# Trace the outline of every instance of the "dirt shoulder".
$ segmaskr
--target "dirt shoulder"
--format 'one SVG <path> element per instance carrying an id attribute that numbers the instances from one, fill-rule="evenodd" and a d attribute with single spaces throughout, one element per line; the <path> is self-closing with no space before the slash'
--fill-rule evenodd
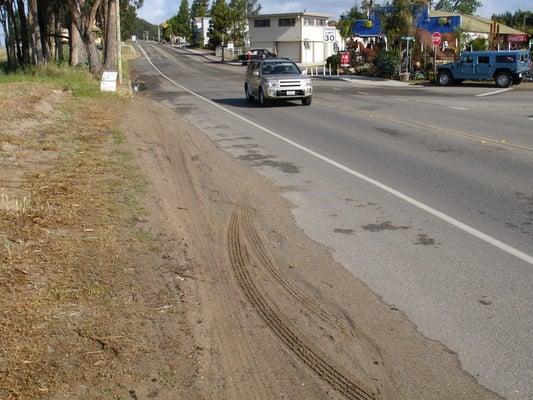
<path id="1" fill-rule="evenodd" d="M 262 398 L 315 399 L 494 399 L 498 397 L 482 388 L 473 378 L 462 371 L 456 355 L 441 345 L 424 338 L 398 310 L 384 303 L 363 284 L 335 262 L 327 249 L 309 240 L 295 224 L 291 214 L 291 206 L 268 180 L 232 158 L 176 113 L 144 96 L 133 102 L 122 125 L 132 152 L 150 184 L 150 230 L 173 232 L 185 247 L 189 262 L 186 274 L 181 276 L 187 297 L 185 313 L 198 354 L 198 382 L 203 398 L 230 399 Z"/>
<path id="2" fill-rule="evenodd" d="M 118 117 L 127 104 L 123 99 L 97 94 L 97 83 L 89 76 L 74 76 L 70 86 L 66 79 L 46 77 L 38 81 L 1 84 L 0 91 L 1 116 L 0 121 L 0 399 L 77 399 L 198 398 L 196 353 L 182 305 L 185 297 L 179 277 L 187 268 L 186 254 L 160 231 L 153 235 L 144 228 L 145 212 L 142 201 L 147 186 L 128 153 L 124 151 Z"/>

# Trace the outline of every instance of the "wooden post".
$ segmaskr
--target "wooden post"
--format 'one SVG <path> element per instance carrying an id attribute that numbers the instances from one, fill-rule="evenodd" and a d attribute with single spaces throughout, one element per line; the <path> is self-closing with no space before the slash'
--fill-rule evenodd
<path id="1" fill-rule="evenodd" d="M 117 37 L 117 51 L 118 83 L 122 84 L 123 80 L 122 63 L 121 38 L 121 31 L 120 8 L 120 0 L 116 0 L 116 4 L 117 12 L 116 10 L 117 18 L 117 33 L 116 31 Z"/>

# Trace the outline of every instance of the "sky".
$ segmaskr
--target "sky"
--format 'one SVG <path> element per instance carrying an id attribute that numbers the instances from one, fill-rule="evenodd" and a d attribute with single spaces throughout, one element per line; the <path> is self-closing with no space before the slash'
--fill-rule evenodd
<path id="1" fill-rule="evenodd" d="M 354 0 L 338 0 L 330 1 L 326 0 L 322 1 L 314 0 L 301 1 L 287 0 L 261 0 L 262 8 L 261 13 L 271 13 L 308 10 L 307 11 L 324 13 L 333 15 L 335 19 L 342 13 L 350 8 L 354 4 Z M 177 12 L 179 6 L 180 0 L 144 0 L 144 7 L 139 10 L 139 15 L 143 18 L 153 23 L 160 23 L 169 18 Z M 493 13 L 497 13 L 505 11 L 513 11 L 517 9 L 528 10 L 533 10 L 533 6 L 531 0 L 481 0 L 484 5 L 478 10 L 477 14 L 486 17 L 490 17 Z"/>

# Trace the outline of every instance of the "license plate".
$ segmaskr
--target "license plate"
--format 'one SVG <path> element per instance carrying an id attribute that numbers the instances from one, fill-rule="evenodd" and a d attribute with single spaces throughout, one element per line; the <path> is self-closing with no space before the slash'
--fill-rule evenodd
<path id="1" fill-rule="evenodd" d="M 287 96 L 292 96 L 296 94 L 296 92 L 294 91 L 288 91 L 286 92 Z"/>

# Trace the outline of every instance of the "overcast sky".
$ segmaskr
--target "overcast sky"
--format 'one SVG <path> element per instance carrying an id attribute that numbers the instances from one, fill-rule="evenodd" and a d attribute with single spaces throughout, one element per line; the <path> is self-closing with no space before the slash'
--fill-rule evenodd
<path id="1" fill-rule="evenodd" d="M 318 0 L 299 1 L 289 0 L 262 0 L 262 13 L 269 13 L 293 11 L 303 11 L 305 8 L 308 11 L 325 13 L 333 15 L 335 19 L 344 11 L 348 9 L 354 4 L 353 0 L 318 1 Z M 179 6 L 180 0 L 144 0 L 144 7 L 139 11 L 139 15 L 143 18 L 153 23 L 160 23 L 173 15 L 177 12 Z M 533 10 L 533 8 L 531 0 L 481 0 L 485 5 L 476 13 L 482 16 L 489 17 L 494 13 L 505 11 L 513 11 L 517 9 L 529 10 Z"/>

